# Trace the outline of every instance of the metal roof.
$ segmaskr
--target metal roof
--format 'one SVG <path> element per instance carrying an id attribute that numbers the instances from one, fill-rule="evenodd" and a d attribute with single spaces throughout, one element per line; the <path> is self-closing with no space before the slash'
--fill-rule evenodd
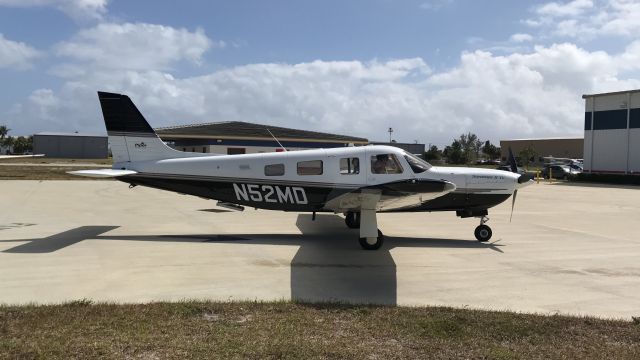
<path id="1" fill-rule="evenodd" d="M 635 90 L 618 91 L 614 92 L 610 92 L 594 94 L 586 94 L 582 95 L 582 97 L 583 99 L 601 96 L 611 95 L 624 94 L 631 93 L 635 93 L 640 92 L 640 89 L 633 89 Z"/>
<path id="2" fill-rule="evenodd" d="M 530 138 L 510 139 L 500 139 L 500 141 L 535 141 L 556 140 L 582 140 L 585 138 L 583 137 L 578 136 L 574 137 L 557 137 L 537 138 Z"/>
<path id="3" fill-rule="evenodd" d="M 98 134 L 74 133 L 56 132 L 55 132 L 40 132 L 33 135 L 38 136 L 64 136 L 85 137 L 102 137 L 106 138 L 108 136 L 105 134 L 102 135 Z"/>
<path id="4" fill-rule="evenodd" d="M 164 127 L 155 129 L 156 133 L 161 137 L 170 138 L 174 137 L 187 138 L 191 137 L 200 138 L 226 139 L 233 138 L 272 139 L 269 130 L 279 140 L 323 141 L 330 142 L 363 143 L 368 143 L 368 139 L 364 138 L 334 134 L 288 128 L 237 121 L 229 121 L 227 122 L 218 122 L 187 125 L 168 127 Z"/>

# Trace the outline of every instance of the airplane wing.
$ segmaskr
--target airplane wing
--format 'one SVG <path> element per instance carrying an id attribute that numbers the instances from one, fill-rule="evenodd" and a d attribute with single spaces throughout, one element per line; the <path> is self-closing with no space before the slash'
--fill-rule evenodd
<path id="1" fill-rule="evenodd" d="M 351 210 L 354 211 L 365 208 L 381 211 L 395 210 L 415 207 L 419 206 L 425 202 L 444 195 L 456 189 L 455 184 L 442 180 L 416 179 L 410 179 L 363 187 L 344 194 L 339 195 L 330 200 L 326 203 L 325 207 L 338 212 L 342 212 Z"/>
<path id="2" fill-rule="evenodd" d="M 104 178 L 117 177 L 136 174 L 138 173 L 135 171 L 129 170 L 107 169 L 100 169 L 96 170 L 84 170 L 72 171 L 66 172 L 73 175 L 89 177 L 100 178 Z"/>

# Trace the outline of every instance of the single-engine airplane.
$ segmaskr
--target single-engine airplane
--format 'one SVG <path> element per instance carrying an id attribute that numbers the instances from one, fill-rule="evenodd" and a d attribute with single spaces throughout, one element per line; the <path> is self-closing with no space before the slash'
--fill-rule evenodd
<path id="1" fill-rule="evenodd" d="M 183 152 L 172 149 L 159 138 L 128 96 L 114 93 L 98 92 L 114 161 L 113 169 L 71 171 L 71 174 L 93 177 L 113 177 L 134 186 L 140 185 L 217 200 L 219 205 L 241 210 L 246 206 L 263 209 L 305 212 L 323 212 L 344 213 L 347 227 L 359 229 L 359 242 L 363 249 L 374 250 L 381 248 L 384 238 L 377 225 L 377 212 L 412 212 L 455 211 L 460 218 L 480 217 L 480 225 L 474 230 L 477 241 L 487 242 L 493 234 L 487 223 L 488 209 L 501 203 L 513 195 L 512 211 L 518 189 L 532 183 L 529 177 L 501 170 L 455 167 L 437 167 L 399 148 L 377 145 L 296 151 L 235 155 L 224 155 Z"/>

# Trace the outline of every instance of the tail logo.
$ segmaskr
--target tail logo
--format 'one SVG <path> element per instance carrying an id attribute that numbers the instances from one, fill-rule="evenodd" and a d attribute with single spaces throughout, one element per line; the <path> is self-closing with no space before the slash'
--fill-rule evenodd
<path id="1" fill-rule="evenodd" d="M 141 143 L 137 143 L 134 145 L 136 149 L 137 148 L 145 148 L 147 147 L 146 143 L 142 142 Z"/>

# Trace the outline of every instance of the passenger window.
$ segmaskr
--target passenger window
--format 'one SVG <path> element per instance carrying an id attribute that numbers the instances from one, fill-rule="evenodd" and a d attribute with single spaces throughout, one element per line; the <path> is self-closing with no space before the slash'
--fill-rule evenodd
<path id="1" fill-rule="evenodd" d="M 264 172 L 265 176 L 280 176 L 284 175 L 285 171 L 285 169 L 284 164 L 273 164 L 269 165 L 264 166 Z"/>
<path id="2" fill-rule="evenodd" d="M 345 175 L 359 174 L 360 173 L 359 164 L 359 159 L 357 158 L 341 158 L 340 161 L 340 174 Z"/>
<path id="3" fill-rule="evenodd" d="M 395 155 L 391 154 L 380 154 L 371 157 L 371 172 L 374 174 L 399 174 L 403 172 L 403 169 Z"/>
<path id="4" fill-rule="evenodd" d="M 323 161 L 319 160 L 313 160 L 311 161 L 303 161 L 297 163 L 297 175 L 323 175 Z"/>

